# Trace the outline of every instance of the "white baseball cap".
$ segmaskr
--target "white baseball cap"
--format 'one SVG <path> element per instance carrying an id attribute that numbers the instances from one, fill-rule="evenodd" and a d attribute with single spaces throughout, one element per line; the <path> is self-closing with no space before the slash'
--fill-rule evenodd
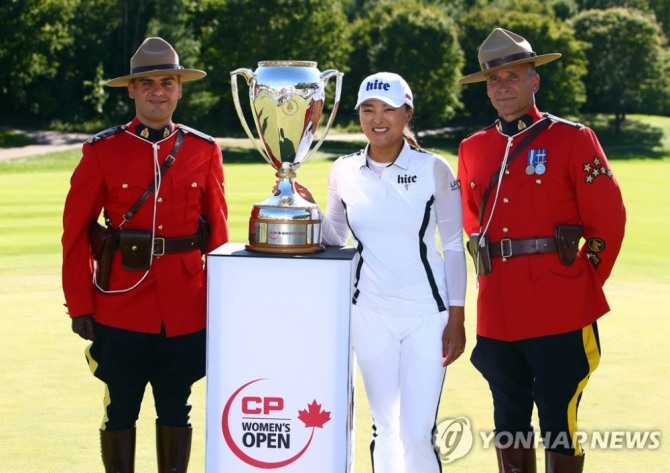
<path id="1" fill-rule="evenodd" d="M 355 109 L 358 109 L 363 102 L 372 99 L 376 99 L 381 101 L 392 107 L 396 108 L 407 105 L 413 109 L 413 96 L 410 88 L 406 81 L 398 74 L 387 72 L 381 72 L 369 76 L 362 81 L 359 90 L 357 103 Z"/>

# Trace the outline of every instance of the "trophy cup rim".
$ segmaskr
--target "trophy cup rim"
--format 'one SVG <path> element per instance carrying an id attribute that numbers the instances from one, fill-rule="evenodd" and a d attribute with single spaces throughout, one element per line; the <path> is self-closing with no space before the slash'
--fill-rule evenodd
<path id="1" fill-rule="evenodd" d="M 293 60 L 265 60 L 258 62 L 258 67 L 312 67 L 317 68 L 317 61 Z"/>

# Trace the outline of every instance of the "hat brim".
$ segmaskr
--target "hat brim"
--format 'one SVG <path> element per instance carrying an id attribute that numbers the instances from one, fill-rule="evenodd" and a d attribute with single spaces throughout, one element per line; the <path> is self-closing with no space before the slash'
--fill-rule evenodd
<path id="1" fill-rule="evenodd" d="M 484 70 L 465 76 L 458 80 L 458 84 L 465 84 L 485 81 L 487 75 L 495 71 L 506 68 L 527 63 L 534 63 L 535 66 L 543 65 L 558 59 L 562 56 L 560 53 L 548 53 L 550 54 L 541 55 L 510 62 Z"/>
<path id="2" fill-rule="evenodd" d="M 398 103 L 400 104 L 395 103 L 386 96 L 369 96 L 362 100 L 355 106 L 355 110 L 359 110 L 357 109 L 366 102 L 370 100 L 376 100 L 380 101 L 389 106 L 393 108 L 399 108 L 406 104 L 405 102 Z"/>
<path id="3" fill-rule="evenodd" d="M 137 78 L 161 75 L 174 75 L 179 76 L 182 82 L 197 80 L 203 78 L 208 74 L 204 71 L 193 69 L 158 69 L 124 76 L 108 80 L 105 85 L 109 87 L 126 87 L 129 82 L 130 81 Z"/>

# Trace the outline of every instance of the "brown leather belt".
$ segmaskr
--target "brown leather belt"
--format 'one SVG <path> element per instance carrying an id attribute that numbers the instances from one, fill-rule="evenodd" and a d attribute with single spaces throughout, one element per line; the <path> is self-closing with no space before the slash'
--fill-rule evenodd
<path id="1" fill-rule="evenodd" d="M 548 237 L 546 238 L 510 239 L 504 239 L 498 242 L 491 242 L 489 245 L 489 253 L 491 257 L 498 257 L 509 258 L 515 256 L 548 253 L 557 251 L 557 245 L 554 237 Z"/>
<path id="2" fill-rule="evenodd" d="M 195 234 L 190 236 L 169 238 L 158 237 L 154 237 L 153 256 L 161 256 L 165 254 L 192 251 L 200 248 L 200 234 Z"/>

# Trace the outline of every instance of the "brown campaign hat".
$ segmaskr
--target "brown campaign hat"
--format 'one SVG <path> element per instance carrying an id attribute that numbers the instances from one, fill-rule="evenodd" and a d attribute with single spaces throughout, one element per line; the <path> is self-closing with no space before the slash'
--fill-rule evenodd
<path id="1" fill-rule="evenodd" d="M 486 80 L 486 75 L 502 68 L 527 63 L 532 63 L 536 66 L 542 65 L 562 57 L 560 53 L 553 53 L 538 55 L 533 51 L 529 42 L 522 37 L 514 33 L 501 28 L 496 28 L 486 39 L 480 47 L 478 57 L 481 69 L 481 71 L 468 75 L 458 80 L 458 84 L 464 84 L 478 82 Z"/>
<path id="2" fill-rule="evenodd" d="M 206 72 L 194 69 L 186 69 L 179 65 L 179 58 L 177 53 L 169 43 L 159 37 L 149 37 L 142 43 L 133 56 L 130 61 L 130 74 L 107 81 L 105 85 L 111 87 L 126 87 L 129 81 L 135 78 L 159 75 L 178 75 L 182 82 L 190 81 L 199 79 L 205 76 Z"/>

